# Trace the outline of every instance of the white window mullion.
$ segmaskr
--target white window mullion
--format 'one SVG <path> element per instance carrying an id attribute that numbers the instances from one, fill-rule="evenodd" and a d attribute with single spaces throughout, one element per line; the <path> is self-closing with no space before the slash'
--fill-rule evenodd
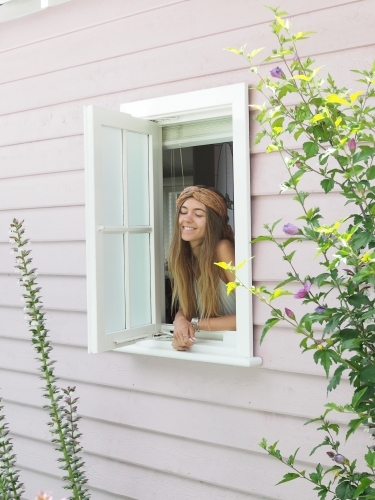
<path id="1" fill-rule="evenodd" d="M 149 167 L 149 196 L 150 200 L 149 209 L 150 213 L 149 214 L 150 220 L 155 217 L 154 210 L 155 204 L 153 184 L 154 186 L 154 177 L 153 152 L 152 150 L 153 146 L 152 142 L 152 138 L 149 138 L 148 147 Z M 153 322 L 156 315 L 156 303 L 157 299 L 156 288 L 155 273 L 151 273 L 151 291 L 150 289 L 151 297 L 151 317 Z M 156 231 L 155 230 L 149 235 L 150 241 L 150 267 L 156 271 L 158 265 L 155 261 L 155 235 Z M 162 287 L 163 291 L 164 289 L 163 284 L 159 282 Z M 161 309 L 159 307 L 159 314 L 161 313 Z"/>
<path id="2" fill-rule="evenodd" d="M 127 143 L 127 134 L 123 129 L 122 134 L 123 163 L 123 194 L 124 192 L 123 202 L 124 226 L 126 227 L 126 231 L 124 234 L 124 251 L 125 273 L 125 328 L 129 330 L 131 323 L 130 298 L 130 285 L 129 272 L 130 268 L 129 255 L 129 213 L 127 200 L 128 186 L 128 178 Z"/>
<path id="3" fill-rule="evenodd" d="M 129 274 L 130 270 L 129 253 L 129 230 L 124 235 L 124 250 L 125 272 L 125 319 L 126 329 L 131 328 L 131 316 L 130 299 L 130 295 L 131 291 Z"/>

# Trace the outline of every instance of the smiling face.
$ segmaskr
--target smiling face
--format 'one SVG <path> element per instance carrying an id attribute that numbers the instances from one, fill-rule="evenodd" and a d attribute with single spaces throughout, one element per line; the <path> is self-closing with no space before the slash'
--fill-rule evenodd
<path id="1" fill-rule="evenodd" d="M 191 197 L 184 201 L 180 209 L 179 216 L 179 225 L 181 237 L 183 240 L 189 242 L 192 249 L 201 245 L 204 239 L 206 231 L 207 215 L 207 210 L 204 204 Z"/>

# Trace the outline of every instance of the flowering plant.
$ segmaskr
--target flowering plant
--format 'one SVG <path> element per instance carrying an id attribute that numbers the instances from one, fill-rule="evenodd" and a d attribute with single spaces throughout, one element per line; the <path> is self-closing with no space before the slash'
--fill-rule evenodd
<path id="1" fill-rule="evenodd" d="M 351 400 L 344 406 L 328 403 L 323 415 L 310 421 L 320 423 L 319 429 L 325 433 L 324 439 L 313 449 L 312 453 L 322 446 L 328 447 L 327 455 L 335 462 L 327 471 L 319 464 L 311 474 L 299 469 L 296 464 L 297 451 L 287 459 L 283 457 L 276 443 L 269 445 L 264 438 L 260 444 L 263 449 L 292 469 L 279 483 L 283 483 L 300 478 L 311 482 L 320 500 L 375 499 L 375 447 L 370 441 L 364 452 L 364 466 L 359 471 L 356 459 L 346 457 L 340 453 L 339 425 L 326 419 L 332 410 L 351 414 L 346 439 L 362 425 L 367 426 L 372 435 L 375 428 L 375 327 L 373 320 L 375 313 L 375 134 L 374 98 L 375 94 L 375 62 L 370 70 L 353 70 L 361 76 L 358 81 L 361 88 L 354 91 L 338 87 L 329 73 L 325 80 L 318 75 L 322 67 L 315 67 L 312 59 L 301 60 L 296 46 L 313 32 L 292 32 L 290 22 L 278 8 L 270 8 L 275 16 L 270 28 L 278 40 L 278 47 L 262 63 L 278 62 L 268 75 L 263 77 L 253 60 L 262 49 L 257 49 L 246 55 L 245 47 L 227 49 L 246 59 L 250 65 L 250 71 L 259 76 L 259 83 L 255 88 L 265 96 L 267 104 L 251 106 L 258 112 L 255 118 L 261 128 L 254 143 L 267 139 L 266 153 L 279 153 L 285 166 L 287 179 L 281 186 L 281 192 L 288 190 L 294 192 L 294 199 L 300 208 L 299 218 L 282 226 L 287 238 L 281 241 L 274 233 L 280 221 L 264 226 L 268 233 L 252 240 L 269 242 L 277 246 L 290 268 L 285 279 L 272 290 L 262 286 L 248 289 L 271 309 L 271 316 L 264 325 L 261 342 L 269 330 L 281 321 L 286 322 L 302 337 L 300 344 L 303 352 L 312 352 L 315 363 L 322 365 L 329 380 L 328 391 L 332 391 L 340 384 L 343 374 L 348 377 L 353 390 Z M 319 179 L 322 191 L 327 194 L 335 191 L 352 209 L 352 213 L 331 224 L 322 224 L 323 214 L 319 207 L 310 206 L 308 192 L 300 188 L 301 180 L 306 176 Z M 307 242 L 313 242 L 320 260 L 321 273 L 304 276 L 299 273 L 294 262 L 297 243 L 303 245 Z M 285 295 L 292 295 L 308 308 L 300 318 L 291 308 L 279 309 L 273 301 Z M 244 285 L 236 276 L 236 282 L 229 284 L 229 289 Z M 287 289 L 294 283 L 300 284 L 297 293 Z M 234 272 L 237 268 L 224 264 Z"/>
<path id="2" fill-rule="evenodd" d="M 76 387 L 58 388 L 54 365 L 55 361 L 51 359 L 52 346 L 48 337 L 42 299 L 37 281 L 37 269 L 32 267 L 31 251 L 28 247 L 29 240 L 24 237 L 25 230 L 22 223 L 14 219 L 10 227 L 10 242 L 15 245 L 12 250 L 16 259 L 15 272 L 21 275 L 19 281 L 20 285 L 23 289 L 22 299 L 25 304 L 24 312 L 28 323 L 33 345 L 37 354 L 37 360 L 40 364 L 41 378 L 44 383 L 43 396 L 49 401 L 44 407 L 48 412 L 50 418 L 49 423 L 51 434 L 51 440 L 59 454 L 60 467 L 65 473 L 63 480 L 65 484 L 64 488 L 71 491 L 70 500 L 88 500 L 90 496 L 86 485 L 87 481 L 83 467 L 84 463 L 81 455 L 80 434 L 78 427 L 77 403 L 78 398 L 74 396 Z M 5 500 L 20 500 L 24 492 L 24 486 L 20 481 L 18 472 L 15 468 L 16 460 L 7 425 L 4 421 L 3 409 L 0 404 L 0 499 Z M 48 493 L 41 492 L 35 500 L 52 500 L 52 496 Z"/>
<path id="3" fill-rule="evenodd" d="M 53 498 L 51 494 L 49 493 L 40 492 L 36 497 L 35 500 L 53 500 Z M 60 499 L 63 500 L 67 500 L 65 499 Z"/>

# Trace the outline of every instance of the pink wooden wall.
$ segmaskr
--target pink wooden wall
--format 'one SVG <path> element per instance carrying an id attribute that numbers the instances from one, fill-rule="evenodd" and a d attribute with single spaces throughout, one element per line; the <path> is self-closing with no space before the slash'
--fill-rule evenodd
<path id="1" fill-rule="evenodd" d="M 256 351 L 265 360 L 261 369 L 247 369 L 114 353 L 88 355 L 86 351 L 86 298 L 83 145 L 83 105 L 90 104 L 116 109 L 124 102 L 247 81 L 250 86 L 256 82 L 242 59 L 221 50 L 225 46 L 273 47 L 268 27 L 272 14 L 263 7 L 263 0 L 80 0 L 73 1 L 0 25 L 0 389 L 14 436 L 23 480 L 28 484 L 25 499 L 32 500 L 39 489 L 52 490 L 56 499 L 63 497 L 54 451 L 49 443 L 37 371 L 23 315 L 20 294 L 9 253 L 8 226 L 13 216 L 26 220 L 28 235 L 32 238 L 35 263 L 38 268 L 62 385 L 78 384 L 87 467 L 93 499 L 217 500 L 314 499 L 315 495 L 301 482 L 274 487 L 285 470 L 257 446 L 262 437 L 280 441 L 286 454 L 301 446 L 300 459 L 307 468 L 316 460 L 329 465 L 323 449 L 312 458 L 308 454 L 318 438 L 313 426 L 303 427 L 304 420 L 320 414 L 325 400 L 326 380 L 308 355 L 300 356 L 296 334 L 284 327 L 277 328 Z M 296 30 L 315 30 L 318 34 L 303 44 L 302 55 L 315 57 L 330 73 L 338 75 L 339 83 L 357 89 L 349 68 L 368 68 L 372 62 L 375 42 L 373 0 L 316 0 L 312 2 L 282 1 Z M 289 195 L 277 196 L 283 176 L 281 163 L 275 155 L 265 155 L 263 144 L 251 148 L 253 235 L 261 234 L 263 224 L 284 216 L 285 222 L 293 222 L 296 215 Z M 254 282 L 271 284 L 283 278 L 284 266 L 271 246 L 260 244 L 254 248 Z M 327 222 L 343 214 L 339 195 L 312 194 L 310 201 L 324 206 L 329 214 Z M 255 303 L 255 332 L 258 339 L 268 312 Z M 365 443 L 361 436 L 346 445 L 345 455 L 359 454 Z M 346 401 L 348 389 L 345 381 L 331 398 L 339 403 Z M 313 248 L 298 259 L 307 274 Z M 262 102 L 261 97 L 251 92 L 251 102 Z M 318 191 L 313 181 L 306 181 L 309 190 Z M 252 123 L 252 139 L 257 127 Z"/>

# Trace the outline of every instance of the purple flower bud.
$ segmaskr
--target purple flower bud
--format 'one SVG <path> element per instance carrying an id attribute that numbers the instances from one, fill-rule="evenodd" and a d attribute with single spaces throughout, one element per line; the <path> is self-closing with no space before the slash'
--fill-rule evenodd
<path id="1" fill-rule="evenodd" d="M 354 152 L 356 148 L 356 142 L 354 138 L 352 138 L 348 143 L 348 147 L 350 151 Z"/>
<path id="2" fill-rule="evenodd" d="M 344 456 L 341 454 L 336 454 L 333 452 L 326 452 L 329 457 L 333 459 L 332 460 L 341 465 L 347 465 L 350 463 L 348 459 Z"/>
<path id="3" fill-rule="evenodd" d="M 290 235 L 295 235 L 299 233 L 299 228 L 293 224 L 292 223 L 288 223 L 284 225 L 282 229 L 285 234 Z"/>
<path id="4" fill-rule="evenodd" d="M 300 299 L 305 298 L 308 294 L 310 290 L 311 286 L 311 282 L 307 280 L 302 289 L 298 290 L 296 294 L 295 293 L 294 298 Z"/>
<path id="5" fill-rule="evenodd" d="M 322 314 L 327 310 L 322 306 L 318 305 L 314 310 L 317 314 Z"/>
<path id="6" fill-rule="evenodd" d="M 295 315 L 294 315 L 293 311 L 287 308 L 285 308 L 285 313 L 289 318 L 294 319 L 295 319 Z"/>
<path id="7" fill-rule="evenodd" d="M 277 67 L 271 70 L 270 73 L 272 77 L 277 78 L 283 78 L 285 77 L 284 73 L 281 68 L 277 66 Z"/>

